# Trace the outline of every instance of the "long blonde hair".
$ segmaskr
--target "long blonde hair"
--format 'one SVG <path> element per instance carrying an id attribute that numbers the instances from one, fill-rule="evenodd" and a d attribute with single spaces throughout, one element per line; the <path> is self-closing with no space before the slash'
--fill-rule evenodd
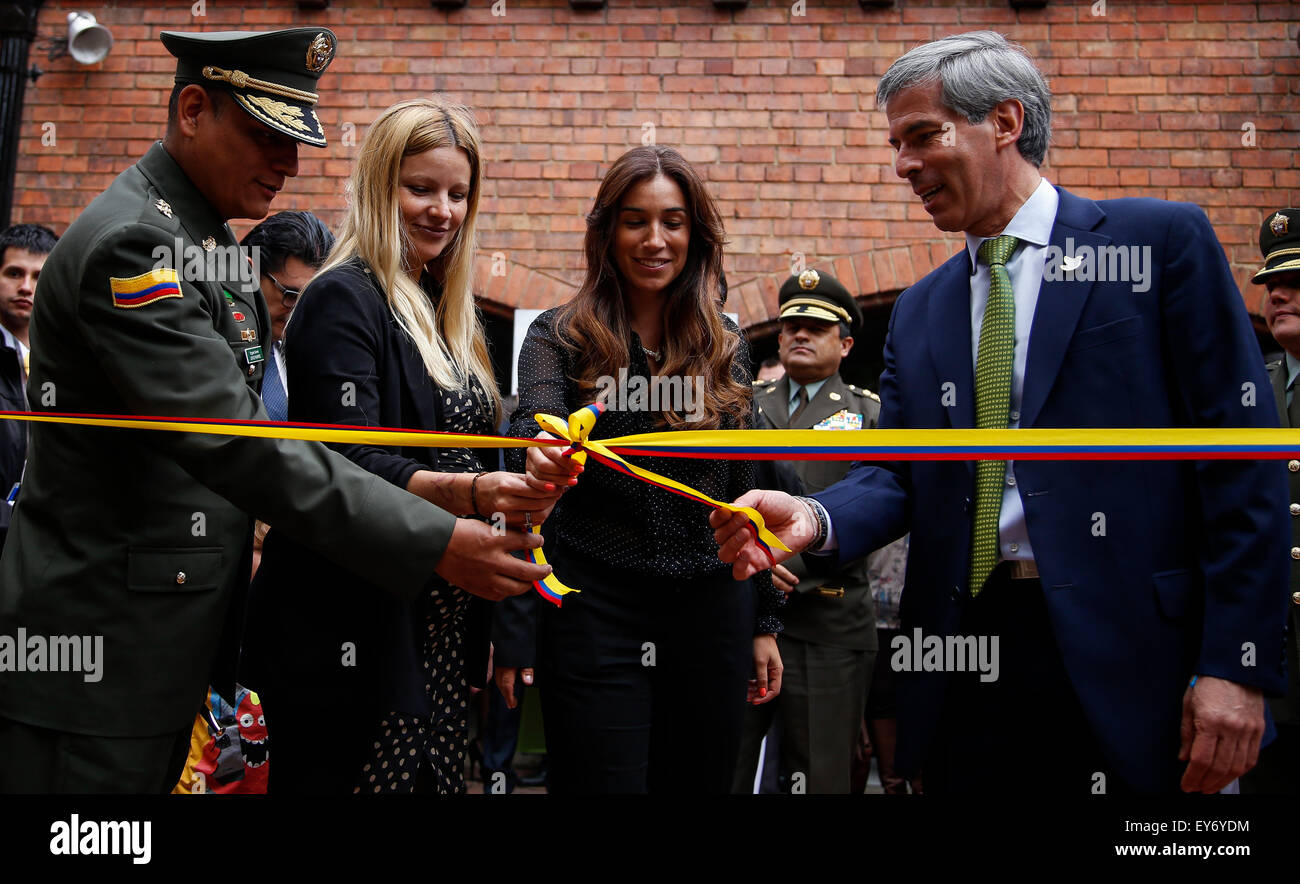
<path id="1" fill-rule="evenodd" d="M 443 389 L 463 388 L 473 376 L 489 397 L 494 427 L 499 417 L 500 402 L 484 332 L 472 291 L 473 262 L 476 249 L 476 222 L 483 171 L 480 137 L 470 109 L 439 97 L 408 100 L 389 107 L 370 125 L 350 179 L 348 209 L 338 240 L 320 273 L 361 257 L 377 277 L 395 319 L 417 347 L 429 376 Z M 467 155 L 472 173 L 464 222 L 438 259 L 443 272 L 443 292 L 435 311 L 425 293 L 411 277 L 406 259 L 413 251 L 399 205 L 400 162 L 406 157 L 445 147 L 459 148 Z"/>

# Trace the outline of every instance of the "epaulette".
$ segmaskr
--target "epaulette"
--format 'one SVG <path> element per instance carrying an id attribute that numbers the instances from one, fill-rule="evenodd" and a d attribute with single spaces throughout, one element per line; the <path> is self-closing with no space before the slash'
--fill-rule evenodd
<path id="1" fill-rule="evenodd" d="M 874 400 L 878 403 L 880 400 L 879 395 L 865 388 L 858 388 L 852 384 L 848 384 L 850 391 L 860 396 Z"/>

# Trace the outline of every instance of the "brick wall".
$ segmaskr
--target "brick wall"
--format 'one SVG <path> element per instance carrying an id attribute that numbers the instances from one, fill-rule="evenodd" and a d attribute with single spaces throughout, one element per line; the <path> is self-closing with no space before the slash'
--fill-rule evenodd
<path id="1" fill-rule="evenodd" d="M 341 49 L 320 87 L 329 148 L 303 148 L 301 168 L 273 207 L 312 209 L 332 223 L 340 217 L 342 185 L 367 124 L 393 101 L 438 89 L 478 110 L 488 158 L 481 240 L 480 290 L 490 307 L 546 307 L 563 300 L 580 279 L 582 218 L 610 161 L 647 137 L 677 147 L 701 169 L 721 207 L 731 242 L 726 267 L 733 294 L 729 306 L 751 327 L 774 315 L 777 289 L 796 256 L 832 271 L 868 300 L 882 301 L 956 251 L 956 239 L 936 232 L 906 184 L 894 176 L 884 117 L 874 109 L 874 82 L 894 58 L 918 43 L 963 30 L 993 28 L 1026 45 L 1048 75 L 1055 95 L 1053 143 L 1044 172 L 1053 181 L 1091 198 L 1143 195 L 1196 202 L 1209 213 L 1253 313 L 1261 290 L 1247 282 L 1259 259 L 1255 238 L 1263 211 L 1300 201 L 1297 25 L 1300 11 L 1288 3 L 1108 2 L 1102 16 L 1093 3 L 1052 0 L 1044 10 L 1015 12 L 1005 1 L 905 0 L 889 10 L 863 10 L 857 0 L 753 1 L 743 11 L 718 11 L 709 1 L 611 0 L 605 10 L 578 13 L 564 0 L 524 0 L 472 1 L 467 9 L 445 13 L 423 0 L 332 0 L 329 10 L 304 12 L 285 0 L 244 3 L 205 0 L 200 17 L 191 3 L 136 2 L 89 8 L 117 39 L 109 58 L 90 69 L 33 51 L 33 60 L 48 72 L 27 90 L 13 220 L 47 222 L 61 231 L 85 204 L 161 135 L 174 62 L 156 38 L 162 29 L 229 30 L 323 24 L 337 32 Z M 62 34 L 67 12 L 83 5 L 52 1 L 40 15 L 41 36 Z"/>

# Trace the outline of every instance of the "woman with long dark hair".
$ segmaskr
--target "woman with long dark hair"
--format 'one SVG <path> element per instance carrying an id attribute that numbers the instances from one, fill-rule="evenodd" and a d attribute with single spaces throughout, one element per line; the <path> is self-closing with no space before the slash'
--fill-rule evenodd
<path id="1" fill-rule="evenodd" d="M 746 695 L 760 703 L 779 691 L 780 665 L 774 634 L 782 628 L 774 612 L 782 599 L 765 573 L 754 581 L 735 581 L 717 555 L 706 507 L 592 462 L 584 471 L 562 455 L 558 446 L 513 453 L 512 469 L 524 465 L 534 483 L 555 483 L 566 490 L 545 526 L 547 556 L 560 580 L 581 591 L 565 595 L 561 607 L 540 604 L 535 669 L 541 694 L 552 792 L 727 792 L 735 765 Z M 585 280 L 570 303 L 541 314 L 530 327 L 520 355 L 520 401 L 509 432 L 518 437 L 538 436 L 534 413 L 564 416 L 599 399 L 607 408 L 590 435 L 593 439 L 662 430 L 743 428 L 750 419 L 751 391 L 747 346 L 736 325 L 723 315 L 720 294 L 724 232 L 718 212 L 696 171 L 673 149 L 651 145 L 626 152 L 606 173 L 587 220 Z M 650 457 L 636 463 L 724 501 L 753 486 L 752 464 L 741 461 Z M 516 668 L 498 666 L 497 681 L 504 691 L 515 680 Z M 529 653 L 498 646 L 497 659 L 520 660 Z"/>

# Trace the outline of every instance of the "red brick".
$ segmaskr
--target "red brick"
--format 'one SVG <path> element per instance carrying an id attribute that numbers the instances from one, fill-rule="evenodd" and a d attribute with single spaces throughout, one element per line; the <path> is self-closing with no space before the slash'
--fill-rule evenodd
<path id="1" fill-rule="evenodd" d="M 363 129 L 379 111 L 399 98 L 440 89 L 476 108 L 488 163 L 482 226 L 484 248 L 505 250 L 526 273 L 491 301 L 509 306 L 524 296 L 547 306 L 566 296 L 580 273 L 581 219 L 609 162 L 641 138 L 641 122 L 655 122 L 658 143 L 678 145 L 711 184 L 729 228 L 728 266 L 740 283 L 779 276 L 771 262 L 796 244 L 810 255 L 844 256 L 864 293 L 907 285 L 961 246 L 958 237 L 940 235 L 892 170 L 884 115 L 874 109 L 874 81 L 900 53 L 925 40 L 972 27 L 995 27 L 1026 45 L 1053 81 L 1055 128 L 1048 175 L 1054 182 L 1096 196 L 1143 194 L 1195 200 L 1209 207 L 1223 243 L 1250 245 L 1258 226 L 1256 205 L 1300 199 L 1300 174 L 1291 169 L 1300 131 L 1289 84 L 1300 76 L 1289 4 L 1110 2 L 1106 17 L 1092 16 L 1089 3 L 1055 3 L 1040 11 L 1015 14 L 1001 2 L 980 5 L 970 0 L 916 0 L 885 10 L 863 10 L 855 3 L 811 3 L 806 16 L 792 17 L 785 2 L 723 14 L 708 4 L 616 4 L 596 15 L 573 12 L 562 0 L 512 1 L 507 17 L 492 16 L 489 1 L 446 14 L 411 1 L 394 8 L 343 3 L 319 13 L 301 13 L 292 0 L 267 0 L 252 10 L 210 3 L 205 29 L 321 24 L 337 28 L 342 54 L 322 82 L 321 118 L 333 142 L 326 152 L 304 152 L 299 174 L 276 208 L 309 208 L 334 221 L 342 213 L 341 184 L 358 152 L 337 142 L 344 121 Z M 15 188 L 15 217 L 63 225 L 161 132 L 173 61 L 153 36 L 160 29 L 192 26 L 187 4 L 108 6 L 96 13 L 118 38 L 113 52 L 102 64 L 84 69 L 62 60 L 27 91 Z M 41 33 L 61 28 L 71 0 L 55 0 L 40 12 Z M 40 122 L 56 122 L 59 144 L 40 148 Z M 1242 123 L 1256 125 L 1257 148 L 1240 146 Z"/>

